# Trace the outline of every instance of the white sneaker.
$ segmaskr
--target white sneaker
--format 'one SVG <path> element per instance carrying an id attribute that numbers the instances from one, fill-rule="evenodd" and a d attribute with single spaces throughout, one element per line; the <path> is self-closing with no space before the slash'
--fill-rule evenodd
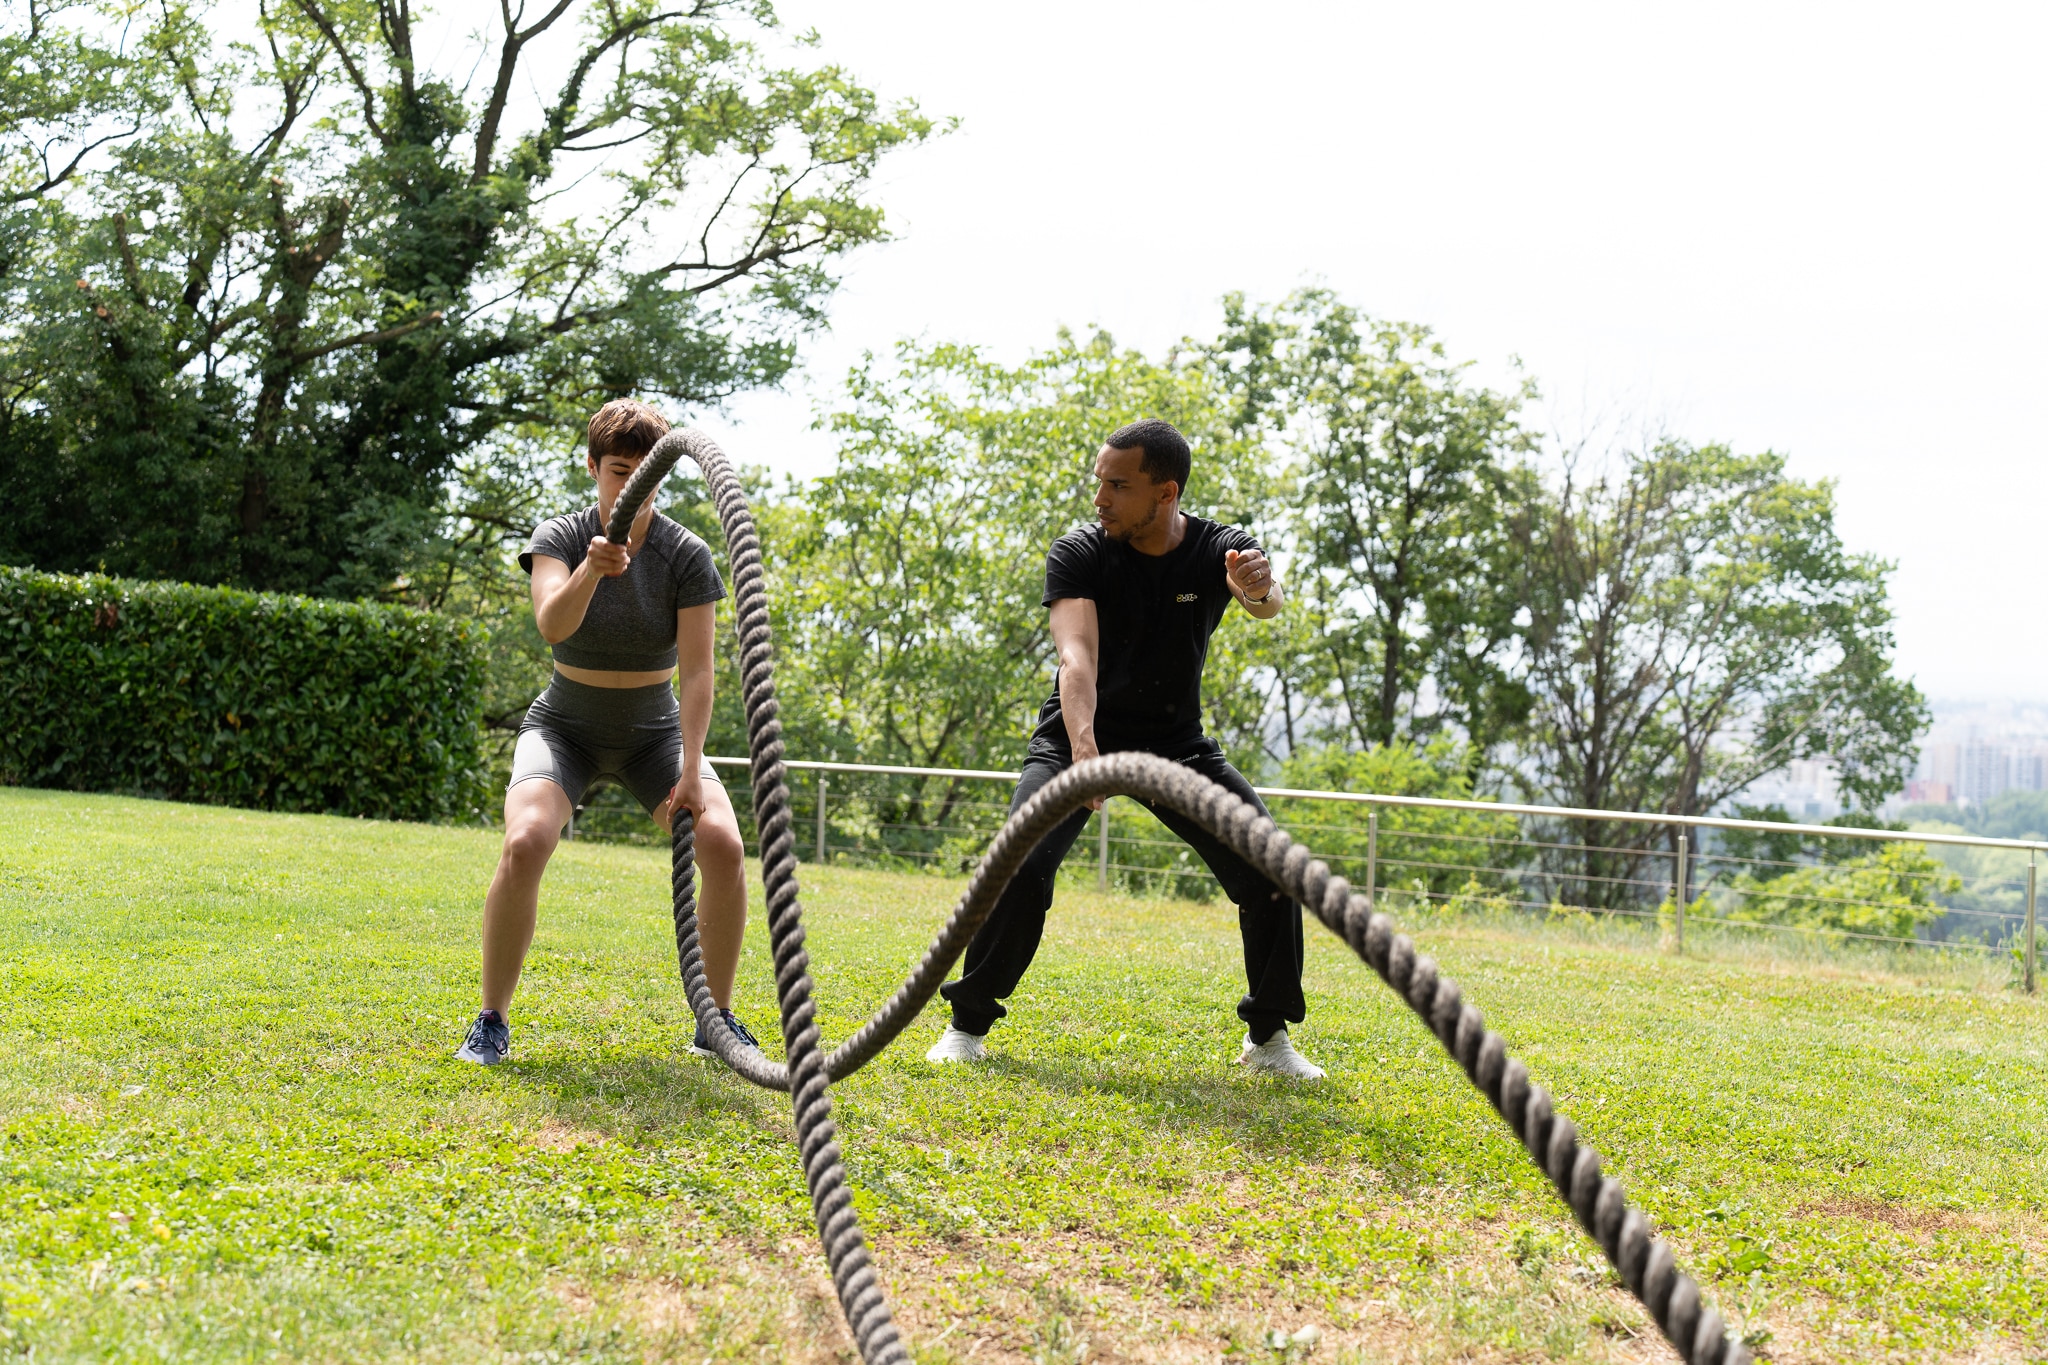
<path id="1" fill-rule="evenodd" d="M 1312 1063 L 1293 1047 L 1286 1030 L 1282 1027 L 1263 1044 L 1254 1045 L 1247 1034 L 1237 1063 L 1251 1070 L 1267 1072 L 1302 1081 L 1316 1081 L 1325 1078 L 1324 1070 Z"/>
<path id="2" fill-rule="evenodd" d="M 970 1034 L 949 1025 L 939 1040 L 926 1054 L 927 1062 L 938 1064 L 986 1060 L 987 1052 L 983 1036 Z"/>

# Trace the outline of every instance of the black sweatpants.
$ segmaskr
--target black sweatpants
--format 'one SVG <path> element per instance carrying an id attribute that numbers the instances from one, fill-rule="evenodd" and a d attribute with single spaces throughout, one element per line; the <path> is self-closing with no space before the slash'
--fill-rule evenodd
<path id="1" fill-rule="evenodd" d="M 1142 803 L 1200 856 L 1237 907 L 1248 991 L 1236 1008 L 1255 1043 L 1263 1043 L 1285 1024 L 1306 1018 L 1302 992 L 1303 936 L 1300 908 L 1268 879 L 1204 829 L 1173 810 Z M 1013 993 L 1036 953 L 1052 901 L 1056 871 L 1091 815 L 1085 807 L 1057 826 L 1027 859 L 965 951 L 962 976 L 939 991 L 951 1005 L 954 1027 L 979 1036 L 1007 1012 L 1001 1001 Z M 1213 739 L 1201 737 L 1187 743 L 1151 751 L 1206 775 L 1264 813 L 1265 807 L 1246 779 L 1228 762 Z M 1072 762 L 1070 750 L 1035 738 L 1009 807 L 1013 812 Z"/>

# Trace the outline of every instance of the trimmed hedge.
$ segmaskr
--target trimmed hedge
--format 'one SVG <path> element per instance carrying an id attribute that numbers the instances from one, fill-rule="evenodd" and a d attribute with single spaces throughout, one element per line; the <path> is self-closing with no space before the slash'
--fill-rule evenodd
<path id="1" fill-rule="evenodd" d="M 473 809 L 481 789 L 480 727 L 485 634 L 479 625 L 398 607 L 93 576 L 71 577 L 0 567 L 0 783 L 141 794 L 196 802 L 413 820 L 452 816 Z"/>

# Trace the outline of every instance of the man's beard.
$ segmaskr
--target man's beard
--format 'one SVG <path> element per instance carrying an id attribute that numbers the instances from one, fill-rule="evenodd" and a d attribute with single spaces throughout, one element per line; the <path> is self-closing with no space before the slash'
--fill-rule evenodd
<path id="1" fill-rule="evenodd" d="M 1159 504 L 1155 503 L 1149 507 L 1144 519 L 1135 523 L 1126 523 L 1121 530 L 1113 530 L 1106 526 L 1104 527 L 1107 537 L 1116 542 L 1128 544 L 1135 535 L 1144 531 L 1154 524 L 1158 516 Z"/>

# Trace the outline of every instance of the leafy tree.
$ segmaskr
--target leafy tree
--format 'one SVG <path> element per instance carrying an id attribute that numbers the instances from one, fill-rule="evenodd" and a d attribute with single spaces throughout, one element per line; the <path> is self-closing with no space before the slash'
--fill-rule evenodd
<path id="1" fill-rule="evenodd" d="M 848 377 L 847 405 L 828 420 L 841 441 L 837 467 L 801 491 L 802 515 L 790 528 L 779 579 L 788 676 L 807 701 L 795 711 L 823 719 L 812 740 L 823 752 L 928 766 L 981 766 L 1017 762 L 1033 718 L 1050 687 L 1051 647 L 1042 596 L 1044 553 L 1056 537 L 1091 520 L 1092 460 L 1107 432 L 1138 416 L 1161 416 L 1181 426 L 1197 447 L 1189 507 L 1236 519 L 1245 498 L 1245 448 L 1232 441 L 1202 366 L 1178 357 L 1154 363 L 1099 332 L 1082 339 L 1063 334 L 1057 345 L 1013 368 L 969 347 L 903 343 L 891 367 L 869 358 Z"/>
<path id="2" fill-rule="evenodd" d="M 2014 850 L 1936 845 L 1929 851 L 1963 882 L 1960 890 L 1943 897 L 1948 913 L 1925 930 L 1925 937 L 1941 941 L 2013 942 L 2022 936 L 2025 917 L 2028 855 Z M 1954 826 L 1929 828 L 1921 826 L 1924 832 L 1963 833 Z"/>
<path id="3" fill-rule="evenodd" d="M 883 155 L 934 130 L 910 104 L 890 109 L 832 65 L 781 65 L 766 3 L 557 0 L 538 14 L 506 3 L 473 41 L 401 0 L 264 0 L 230 32 L 226 15 L 174 5 L 136 12 L 108 4 L 9 11 L 0 154 L 13 204 L 0 257 L 0 492 L 18 512 L 0 532 L 0 558 L 349 595 L 386 590 L 402 570 L 447 571 L 460 557 L 430 555 L 452 488 L 471 487 L 459 533 L 494 551 L 493 527 L 522 513 L 487 476 L 526 446 L 560 451 L 596 404 L 615 394 L 663 395 L 685 408 L 778 380 L 793 363 L 795 338 L 820 322 L 836 255 L 886 232 L 864 190 Z"/>
<path id="4" fill-rule="evenodd" d="M 1927 829 L 1937 822 L 1954 830 L 1988 837 L 2036 840 L 2048 839 L 2048 792 L 2009 790 L 1982 803 L 1966 806 L 1923 804 L 1907 807 L 1903 813 L 1914 829 Z"/>
<path id="5" fill-rule="evenodd" d="M 1371 320 L 1326 289 L 1300 290 L 1275 308 L 1252 308 L 1238 295 L 1225 300 L 1225 330 L 1213 353 L 1236 398 L 1241 426 L 1266 436 L 1287 453 L 1299 491 L 1290 523 L 1294 593 L 1320 647 L 1320 668 L 1289 677 L 1284 697 L 1291 732 L 1297 691 L 1322 698 L 1338 732 L 1360 747 L 1454 732 L 1467 740 L 1476 764 L 1521 716 L 1527 698 L 1508 668 L 1516 608 L 1506 592 L 1504 509 L 1520 479 L 1518 459 L 1532 444 L 1517 422 L 1528 387 L 1507 396 L 1473 386 L 1424 327 Z"/>
<path id="6" fill-rule="evenodd" d="M 1526 609 L 1520 650 L 1535 703 L 1516 780 L 1543 799 L 1571 806 L 1690 814 L 1713 808 L 1794 759 L 1828 756 L 1840 767 L 1842 789 L 1858 806 L 1873 806 L 1904 782 L 1929 713 L 1916 688 L 1891 674 L 1892 641 L 1884 562 L 1846 552 L 1835 531 L 1832 486 L 1788 478 L 1782 457 L 1666 441 L 1589 477 L 1569 463 L 1558 486 L 1533 499 L 1515 518 L 1519 592 Z M 1595 904 L 1626 897 L 1635 852 L 1656 831 L 1591 822 L 1575 829 L 1586 877 Z"/>
<path id="7" fill-rule="evenodd" d="M 1928 851 L 1962 879 L 1962 890 L 1944 898 L 1949 914 L 1926 929 L 1926 937 L 1943 940 L 1968 940 L 1992 943 L 2017 939 L 2024 921 L 2029 853 L 2019 850 L 1933 844 Z M 1962 808 L 1946 805 L 1914 805 L 1901 812 L 1908 828 L 1918 832 L 2032 840 L 2048 839 L 2048 792 L 2008 791 L 1981 804 Z"/>
<path id="8" fill-rule="evenodd" d="M 8 20 L 0 29 L 0 202 L 14 212 L 32 212 L 77 177 L 89 156 L 103 146 L 136 135 L 144 122 L 159 115 L 176 93 L 176 79 L 162 65 L 136 61 L 124 31 L 104 31 L 109 12 L 90 0 L 38 0 L 23 7 L 10 4 Z M 167 13 L 158 28 L 172 32 L 187 22 L 181 13 Z M 37 225 L 32 220 L 9 225 L 32 233 Z M 145 46 L 158 29 L 143 35 Z"/>
<path id="9" fill-rule="evenodd" d="M 1229 612 L 1212 640 L 1203 680 L 1204 725 L 1237 765 L 1254 782 L 1284 766 L 1296 752 L 1322 744 L 1327 722 L 1325 651 L 1317 620 L 1293 599 L 1279 615 L 1262 623 Z M 1264 525 L 1257 525 L 1269 554 L 1276 553 L 1283 582 L 1290 582 L 1286 531 L 1272 511 L 1287 506 L 1285 490 L 1277 488 Z"/>

